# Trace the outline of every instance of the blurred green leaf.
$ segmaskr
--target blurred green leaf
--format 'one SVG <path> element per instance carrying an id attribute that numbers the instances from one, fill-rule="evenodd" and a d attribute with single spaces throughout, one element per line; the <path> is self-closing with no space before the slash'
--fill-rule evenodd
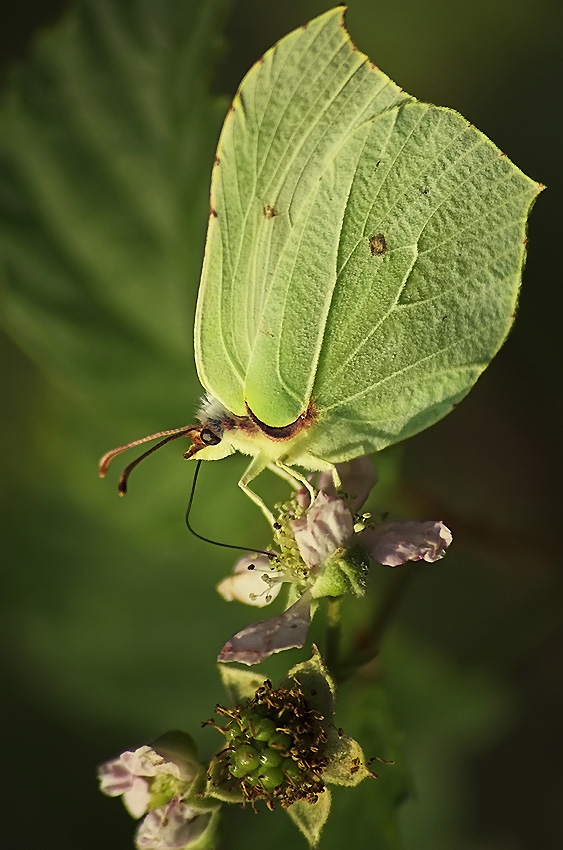
<path id="1" fill-rule="evenodd" d="M 38 416 L 31 407 L 29 431 L 41 452 L 13 468 L 2 515 L 8 529 L 6 555 L 24 566 L 24 573 L 9 573 L 6 616 L 13 664 L 70 715 L 80 706 L 90 717 L 148 730 L 151 737 L 170 726 L 186 726 L 187 673 L 221 694 L 213 663 L 217 650 L 242 619 L 234 609 L 207 622 L 208 641 L 194 654 L 189 624 L 220 603 L 214 591 L 213 563 L 233 560 L 197 543 L 191 546 L 181 522 L 187 487 L 185 464 L 178 465 L 166 484 L 146 474 L 147 488 L 123 505 L 96 477 L 96 459 L 107 440 L 115 441 L 184 419 L 182 389 L 191 412 L 200 390 L 192 365 L 191 330 L 207 217 L 209 174 L 223 109 L 208 93 L 225 3 L 213 0 L 198 4 L 182 0 L 83 0 L 54 28 L 40 37 L 26 65 L 12 75 L 0 109 L 0 273 L 3 321 L 11 334 L 55 381 L 58 390 L 48 389 Z M 214 490 L 213 507 L 227 517 L 228 487 L 219 489 L 212 473 L 200 490 L 204 505 Z M 207 715 L 214 699 L 201 686 L 187 713 L 199 719 Z"/>
<path id="2" fill-rule="evenodd" d="M 120 405 L 125 415 L 155 407 L 174 411 L 172 400 L 192 372 L 191 339 L 194 293 L 198 282 L 208 205 L 208 180 L 221 112 L 207 91 L 217 49 L 217 30 L 221 25 L 223 0 L 194 3 L 183 0 L 82 0 L 60 25 L 41 37 L 28 64 L 12 76 L 0 113 L 0 271 L 5 319 L 10 330 L 43 367 L 66 380 L 67 387 L 96 407 Z"/>
<path id="3" fill-rule="evenodd" d="M 323 836 L 322 844 L 323 850 L 332 850 L 346 845 L 351 836 L 369 836 L 369 844 L 379 850 L 398 850 L 403 846 L 398 833 L 398 808 L 407 796 L 409 785 L 409 778 L 404 761 L 402 742 L 394 711 L 389 703 L 385 688 L 378 680 L 358 676 L 348 685 L 340 689 L 335 721 L 343 726 L 344 732 L 357 740 L 368 758 L 381 758 L 393 763 L 379 766 L 375 760 L 371 769 L 379 776 L 378 781 L 367 779 L 354 788 L 332 788 L 333 798 L 330 827 Z"/>

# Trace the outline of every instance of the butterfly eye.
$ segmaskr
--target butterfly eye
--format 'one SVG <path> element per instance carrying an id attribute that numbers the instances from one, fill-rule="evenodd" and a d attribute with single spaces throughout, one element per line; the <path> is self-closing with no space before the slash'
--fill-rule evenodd
<path id="1" fill-rule="evenodd" d="M 221 438 L 216 434 L 208 428 L 203 428 L 200 433 L 200 439 L 205 445 L 212 446 L 219 444 L 221 442 Z"/>

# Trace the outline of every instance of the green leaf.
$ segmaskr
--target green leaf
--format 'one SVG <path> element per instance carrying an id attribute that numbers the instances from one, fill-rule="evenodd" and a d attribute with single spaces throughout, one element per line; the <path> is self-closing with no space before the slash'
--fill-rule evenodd
<path id="1" fill-rule="evenodd" d="M 25 401 L 26 419 L 13 427 L 26 437 L 26 452 L 13 460 L 2 510 L 11 538 L 5 540 L 5 556 L 27 566 L 10 574 L 3 619 L 10 631 L 14 666 L 64 717 L 80 715 L 102 725 L 120 724 L 127 740 L 149 740 L 160 730 L 177 726 L 196 728 L 219 696 L 214 660 L 223 641 L 238 626 L 236 612 L 226 611 L 212 584 L 231 567 L 232 558 L 186 537 L 181 508 L 191 471 L 183 461 L 172 459 L 166 472 L 144 469 L 147 484 L 119 503 L 112 486 L 98 481 L 95 462 L 102 452 L 117 442 L 187 420 L 201 391 L 192 364 L 191 328 L 205 235 L 209 172 L 222 115 L 209 91 L 225 4 L 220 0 L 193 3 L 182 0 L 78 0 L 59 24 L 38 38 L 25 63 L 7 82 L 0 106 L 0 251 L 1 321 L 44 372 L 14 373 L 14 387 Z M 212 505 L 224 519 L 225 537 L 233 539 L 238 527 L 254 528 L 223 479 L 210 470 L 200 489 L 201 505 Z M 192 685 L 186 698 L 186 656 Z M 29 535 L 30 515 L 34 517 L 35 534 Z"/>
<path id="2" fill-rule="evenodd" d="M 373 775 L 367 765 L 363 751 L 357 741 L 334 728 L 330 727 L 327 731 L 328 738 L 326 746 L 326 754 L 330 760 L 328 765 L 323 774 L 323 781 L 333 784 L 348 786 L 354 786 L 358 784 L 364 779 Z"/>
<path id="3" fill-rule="evenodd" d="M 196 4 L 179 0 L 126 0 L 80 0 L 59 26 L 41 36 L 27 64 L 13 75 L 0 110 L 0 277 L 3 290 L 4 322 L 28 352 L 75 393 L 97 405 L 120 406 L 122 415 L 132 416 L 134 407 L 147 413 L 157 402 L 165 412 L 189 373 L 191 360 L 189 331 L 201 259 L 208 197 L 207 181 L 201 177 L 209 169 L 220 113 L 207 94 L 217 28 L 221 25 L 223 0 L 209 0 Z"/>
<path id="4" fill-rule="evenodd" d="M 360 758 L 359 775 L 366 777 L 365 752 L 370 758 L 377 757 L 392 762 L 388 764 L 373 763 L 370 768 L 378 774 L 377 780 L 363 782 L 355 787 L 333 787 L 331 827 L 325 834 L 322 845 L 325 850 L 336 850 L 346 845 L 352 829 L 354 836 L 370 835 L 370 844 L 380 850 L 398 850 L 402 847 L 398 826 L 402 804 L 407 795 L 410 781 L 404 762 L 402 738 L 392 707 L 389 702 L 384 684 L 357 676 L 351 685 L 339 688 L 339 700 L 338 721 L 361 742 L 362 750 L 357 742 L 343 736 L 351 758 Z M 335 771 L 336 775 L 331 775 L 332 764 L 325 773 L 326 779 L 338 785 L 339 781 L 352 780 L 357 774 L 347 775 L 347 759 L 343 759 L 340 771 Z"/>
<path id="5" fill-rule="evenodd" d="M 320 794 L 316 803 L 312 804 L 303 801 L 299 801 L 291 805 L 287 810 L 289 816 L 303 834 L 311 847 L 315 847 L 318 845 L 323 828 L 329 816 L 331 805 L 331 794 L 328 788 Z"/>
<path id="6" fill-rule="evenodd" d="M 330 720 L 334 713 L 335 695 L 336 691 L 335 684 L 325 664 L 317 647 L 313 644 L 313 654 L 310 660 L 298 664 L 289 671 L 286 678 L 286 684 L 292 685 L 294 679 L 298 682 L 310 707 L 320 712 L 326 720 Z"/>
<path id="7" fill-rule="evenodd" d="M 236 706 L 248 699 L 252 699 L 254 697 L 256 690 L 264 684 L 265 677 L 253 671 L 244 670 L 230 665 L 220 664 L 218 666 L 219 674 L 227 695 L 229 705 Z"/>

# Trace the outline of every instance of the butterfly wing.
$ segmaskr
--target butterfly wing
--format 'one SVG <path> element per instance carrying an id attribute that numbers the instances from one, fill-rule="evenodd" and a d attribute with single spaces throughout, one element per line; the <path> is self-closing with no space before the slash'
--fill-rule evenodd
<path id="1" fill-rule="evenodd" d="M 516 168 L 491 142 L 456 112 L 411 101 L 382 115 L 362 131 L 365 138 L 346 205 L 338 250 L 337 275 L 312 394 L 323 426 L 313 433 L 308 448 L 313 455 L 335 462 L 381 448 L 417 432 L 443 417 L 468 391 L 504 341 L 513 320 L 525 251 L 526 220 L 531 205 L 541 187 Z"/>
<path id="2" fill-rule="evenodd" d="M 196 315 L 195 350 L 198 373 L 203 386 L 233 412 L 244 415 L 246 400 L 258 418 L 270 425 L 283 426 L 295 420 L 307 407 L 312 391 L 336 278 L 342 208 L 354 174 L 341 168 L 336 175 L 331 165 L 344 144 L 364 122 L 408 98 L 354 48 L 343 25 L 343 8 L 331 10 L 283 39 L 253 67 L 243 82 L 225 122 L 218 147 L 211 187 L 211 207 L 205 256 Z"/>
<path id="3" fill-rule="evenodd" d="M 196 366 L 203 385 L 231 411 L 245 415 L 245 400 L 258 418 L 272 426 L 285 426 L 305 411 L 311 399 L 318 414 L 318 427 L 311 429 L 307 452 L 320 460 L 336 462 L 378 449 L 425 428 L 446 414 L 467 392 L 503 342 L 512 321 L 524 257 L 525 224 L 530 205 L 540 189 L 461 116 L 451 110 L 420 104 L 403 93 L 353 46 L 343 26 L 343 10 L 338 7 L 284 38 L 253 67 L 243 82 L 222 130 L 212 182 L 209 229 L 195 325 Z"/>

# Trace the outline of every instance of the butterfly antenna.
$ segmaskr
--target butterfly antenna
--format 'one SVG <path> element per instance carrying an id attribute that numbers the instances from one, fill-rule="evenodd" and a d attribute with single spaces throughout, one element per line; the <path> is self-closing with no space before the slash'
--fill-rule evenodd
<path id="1" fill-rule="evenodd" d="M 161 438 L 159 442 L 143 453 L 127 466 L 123 471 L 118 482 L 118 491 L 120 496 L 124 496 L 127 491 L 127 485 L 129 477 L 133 469 L 143 460 L 169 442 L 174 440 L 183 436 L 188 436 L 195 430 L 193 426 L 184 426 L 180 428 L 162 431 L 134 441 L 112 450 L 104 455 L 99 462 L 99 473 L 100 477 L 105 477 L 107 470 L 112 459 L 126 450 L 153 440 Z"/>
<path id="2" fill-rule="evenodd" d="M 185 520 L 187 528 L 193 536 L 203 541 L 223 548 L 227 548 L 247 552 L 253 552 L 266 555 L 268 558 L 273 559 L 277 557 L 275 553 L 255 548 L 240 546 L 217 541 L 199 534 L 192 527 L 190 521 L 190 515 L 194 500 L 196 485 L 202 461 L 200 459 L 196 464 Z"/>

